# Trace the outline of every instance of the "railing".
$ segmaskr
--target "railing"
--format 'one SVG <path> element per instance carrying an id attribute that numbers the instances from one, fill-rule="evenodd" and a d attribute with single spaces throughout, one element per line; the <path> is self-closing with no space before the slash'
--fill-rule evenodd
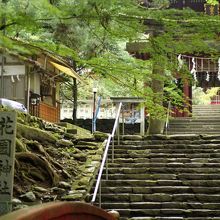
<path id="1" fill-rule="evenodd" d="M 94 111 L 95 111 L 93 115 L 92 124 L 92 133 L 96 131 L 96 122 L 98 115 L 101 105 L 101 95 L 98 100 L 97 107 L 96 109 L 94 105 Z M 94 104 L 95 106 L 95 101 Z"/>
<path id="2" fill-rule="evenodd" d="M 116 130 L 117 128 L 118 145 L 120 144 L 119 121 L 120 114 L 122 106 L 122 103 L 120 103 L 118 107 L 118 109 L 114 125 L 113 129 L 111 134 L 109 134 L 108 138 L 105 142 L 106 144 L 105 149 L 102 160 L 96 183 L 95 188 L 91 202 L 91 204 L 95 204 L 93 203 L 95 202 L 97 195 L 99 189 L 99 205 L 101 208 L 101 180 L 103 172 L 105 166 L 106 164 L 106 179 L 108 179 L 108 163 L 107 159 L 109 148 L 112 139 L 112 161 L 114 161 L 114 139 Z"/>
<path id="3" fill-rule="evenodd" d="M 171 110 L 171 101 L 168 102 L 167 113 L 166 117 L 165 130 L 165 134 L 167 135 L 169 123 L 169 119 Z"/>

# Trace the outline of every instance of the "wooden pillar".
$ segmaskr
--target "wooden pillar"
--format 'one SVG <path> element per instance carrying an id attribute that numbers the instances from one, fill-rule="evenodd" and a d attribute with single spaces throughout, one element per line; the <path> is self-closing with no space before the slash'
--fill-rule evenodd
<path id="1" fill-rule="evenodd" d="M 184 82 L 183 88 L 184 100 L 184 104 L 183 117 L 188 117 L 189 115 L 190 110 L 189 101 L 191 95 L 190 92 L 191 87 L 186 79 Z"/>

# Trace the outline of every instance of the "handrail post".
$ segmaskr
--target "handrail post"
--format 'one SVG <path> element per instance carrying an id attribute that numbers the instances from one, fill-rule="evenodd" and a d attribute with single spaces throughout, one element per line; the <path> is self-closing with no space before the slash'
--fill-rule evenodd
<path id="1" fill-rule="evenodd" d="M 108 180 L 108 157 L 106 160 L 106 180 Z"/>
<path id="2" fill-rule="evenodd" d="M 120 145 L 120 124 L 119 119 L 118 117 L 117 128 L 117 137 L 118 145 Z"/>
<path id="3" fill-rule="evenodd" d="M 126 134 L 125 133 L 125 121 L 124 112 L 124 108 L 122 105 L 122 135 Z"/>
<path id="4" fill-rule="evenodd" d="M 99 206 L 101 209 L 101 182 L 100 180 L 99 189 Z"/>
<path id="5" fill-rule="evenodd" d="M 171 104 L 171 102 L 170 99 L 168 103 L 167 114 L 165 128 L 166 134 L 167 136 L 168 129 L 169 119 Z"/>
<path id="6" fill-rule="evenodd" d="M 141 106 L 140 114 L 141 118 L 140 127 L 140 135 L 144 136 L 145 132 L 145 106 L 143 106 L 145 105 Z"/>
<path id="7" fill-rule="evenodd" d="M 114 162 L 114 138 L 112 138 L 112 162 Z"/>

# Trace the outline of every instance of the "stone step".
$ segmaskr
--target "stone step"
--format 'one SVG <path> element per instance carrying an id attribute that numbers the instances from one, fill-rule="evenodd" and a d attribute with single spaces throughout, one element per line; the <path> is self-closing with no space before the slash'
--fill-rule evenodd
<path id="1" fill-rule="evenodd" d="M 193 109 L 195 110 L 192 112 L 193 117 L 195 115 L 200 115 L 200 114 L 204 115 L 208 115 L 212 114 L 219 115 L 220 114 L 220 110 L 218 109 L 203 109 L 197 110 Z"/>
<path id="2" fill-rule="evenodd" d="M 185 134 L 171 135 L 167 136 L 161 135 L 148 136 L 143 138 L 139 136 L 133 138 L 129 136 L 122 136 L 123 140 L 119 146 L 115 145 L 114 162 L 109 159 L 108 168 L 108 180 L 106 180 L 106 170 L 104 170 L 101 184 L 102 188 L 102 207 L 108 210 L 118 210 L 121 216 L 120 220 L 163 219 L 198 219 L 202 220 L 209 219 L 220 219 L 220 136 L 219 134 L 212 135 L 202 134 L 204 135 Z M 111 148 L 109 152 L 109 157 L 111 157 Z"/>
<path id="3" fill-rule="evenodd" d="M 218 119 L 207 119 L 209 118 L 202 119 L 198 119 L 182 120 L 175 120 L 177 119 L 170 120 L 168 126 L 173 125 L 180 125 L 184 126 L 189 125 L 202 125 L 206 126 L 208 125 L 212 125 L 216 126 L 219 125 L 220 121 L 218 116 Z"/>
<path id="4" fill-rule="evenodd" d="M 184 132 L 188 133 L 197 134 L 216 134 L 220 133 L 220 129 L 210 128 L 211 127 L 207 128 L 184 128 L 178 127 L 180 128 L 174 127 L 169 127 L 168 132 L 180 132 L 184 133 Z"/>
<path id="5" fill-rule="evenodd" d="M 201 106 L 193 105 L 192 107 L 193 111 L 195 109 L 203 110 L 201 109 L 220 109 L 219 106 L 220 105 L 205 105 Z"/>
<path id="6" fill-rule="evenodd" d="M 215 120 L 215 119 L 219 120 L 219 114 L 212 116 L 214 115 L 209 116 L 208 112 L 207 114 L 202 116 L 198 116 L 192 115 L 192 117 L 184 117 L 172 118 L 169 120 L 177 120 L 181 121 L 182 119 L 182 121 L 187 120 L 206 120 L 204 119 L 209 120 Z"/>
<path id="7" fill-rule="evenodd" d="M 193 122 L 195 121 L 190 122 L 186 121 L 187 122 L 180 122 L 182 123 L 176 122 L 171 122 L 168 124 L 168 128 L 177 127 L 177 128 L 181 127 L 186 128 L 198 128 L 205 129 L 210 127 L 214 129 L 214 127 L 217 131 L 218 130 L 220 125 L 220 122 L 212 122 L 208 121 L 204 122 L 200 121 L 202 122 Z"/>
<path id="8" fill-rule="evenodd" d="M 156 162 L 161 163 L 220 163 L 220 158 L 167 158 L 159 157 L 157 158 L 134 158 L 136 159 L 130 158 L 115 158 L 114 161 L 116 163 L 158 163 Z"/>
<path id="9" fill-rule="evenodd" d="M 220 126 L 220 122 L 216 123 L 217 124 L 210 122 L 205 122 L 207 123 L 199 122 L 201 123 L 189 122 L 181 123 L 175 122 L 171 122 L 173 123 L 169 123 L 168 127 L 170 128 L 174 127 L 178 128 L 182 127 L 183 128 L 203 128 L 212 127 L 218 130 Z"/>
<path id="10" fill-rule="evenodd" d="M 218 108 L 200 108 L 202 109 L 197 108 L 193 108 L 192 111 L 193 109 L 192 114 L 203 113 L 207 113 L 205 114 L 209 113 L 207 114 L 212 113 L 219 113 L 220 111 L 220 109 Z"/>
<path id="11" fill-rule="evenodd" d="M 131 152 L 124 154 L 116 154 L 115 152 L 114 157 L 117 158 L 135 158 L 133 159 L 138 158 L 220 158 L 220 153 L 197 153 L 199 154 L 193 153 L 195 154 L 189 153 L 156 153 L 148 152 L 148 154 L 147 151 L 145 153 L 141 154 L 137 152 Z"/>
<path id="12" fill-rule="evenodd" d="M 196 109 L 196 108 L 192 110 L 192 114 L 190 115 L 194 115 L 201 114 L 208 115 L 212 113 L 219 114 L 220 113 L 220 109 L 218 108 L 208 108 Z"/>
<path id="13" fill-rule="evenodd" d="M 119 209 L 114 209 L 119 212 L 122 217 L 125 216 L 127 216 L 131 218 L 135 216 L 135 217 L 140 216 L 162 216 L 164 215 L 168 217 L 184 217 L 184 219 L 188 217 L 201 217 L 201 220 L 205 217 L 216 216 L 220 217 L 220 210 L 199 209 L 156 209 L 121 209 L 117 208 Z"/>
<path id="14" fill-rule="evenodd" d="M 172 217 L 165 216 L 163 217 L 159 216 L 155 216 L 153 217 L 133 217 L 131 218 L 121 217 L 120 220 L 183 220 L 183 219 L 185 220 L 220 220 L 220 217 L 202 217 L 203 218 L 201 219 L 201 217 Z"/>
<path id="15" fill-rule="evenodd" d="M 182 150 L 189 150 L 197 151 L 202 150 L 207 151 L 211 150 L 215 151 L 216 149 L 220 149 L 220 143 L 213 143 L 205 144 L 207 143 L 196 144 L 198 143 L 192 144 L 193 143 L 189 144 L 175 143 L 164 143 L 163 145 L 159 144 L 150 144 L 150 143 L 147 145 L 141 145 L 137 146 L 131 145 L 119 145 L 115 146 L 114 151 L 115 152 L 121 152 L 131 150 L 129 151 L 146 150 L 164 150 L 168 151 L 178 149 L 181 151 Z M 110 146 L 109 153 L 111 153 L 112 148 Z"/>
<path id="16" fill-rule="evenodd" d="M 201 174 L 193 173 L 193 176 L 192 173 L 185 173 L 175 174 L 157 173 L 151 174 L 153 173 L 145 174 L 120 174 L 116 173 L 114 174 L 109 174 L 108 177 L 109 180 L 133 180 L 131 179 L 140 180 L 146 180 L 144 179 L 153 180 L 220 180 L 220 173 L 213 174 Z M 106 174 L 104 172 L 103 177 L 104 179 Z"/>
<path id="17" fill-rule="evenodd" d="M 201 135 L 205 134 L 219 134 L 219 130 L 218 133 L 216 132 L 218 131 L 209 131 L 211 132 L 203 131 L 204 132 L 198 131 L 190 131 L 184 130 L 186 131 L 182 130 L 184 131 L 176 131 L 175 128 L 172 132 L 172 130 L 167 132 L 168 135 L 174 134 L 173 135 L 187 134 L 191 133 L 192 134 L 197 134 Z"/>
<path id="18" fill-rule="evenodd" d="M 186 202 L 186 201 L 190 202 L 209 203 L 218 203 L 220 200 L 220 194 L 198 194 L 188 193 L 180 194 L 182 193 L 176 194 L 161 193 L 147 194 L 132 194 L 130 193 L 106 194 L 103 193 L 101 196 L 101 201 L 104 203 L 113 202 L 122 202 L 120 203 L 127 202 L 131 202 L 129 203 L 138 202 Z"/>
<path id="19" fill-rule="evenodd" d="M 200 119 L 194 115 L 198 114 L 197 113 L 197 111 L 193 111 L 195 112 L 190 115 L 191 116 L 185 117 L 170 117 L 170 120 L 184 120 L 187 119 L 185 120 L 196 119 Z M 202 116 L 202 120 L 204 118 L 208 118 L 209 117 L 209 113 L 206 112 L 206 115 L 205 113 L 203 118 Z M 213 118 L 218 118 L 216 117 L 210 117 Z M 219 110 L 215 111 L 217 112 L 219 112 Z M 218 115 L 219 113 L 216 114 Z M 211 110 L 210 112 L 212 112 Z"/>
<path id="20" fill-rule="evenodd" d="M 175 134 L 174 132 L 183 132 L 179 134 L 182 134 L 187 133 L 187 134 L 191 133 L 192 134 L 196 134 L 200 135 L 207 134 L 219 134 L 220 130 L 220 129 L 212 128 L 211 127 L 207 128 L 201 128 L 191 127 L 189 128 L 170 126 L 168 130 L 163 132 L 166 132 L 168 134 Z M 169 132 L 173 132 L 173 133 L 169 133 Z"/>
<path id="21" fill-rule="evenodd" d="M 220 163 L 171 163 L 137 163 L 133 164 L 127 163 L 111 163 L 109 160 L 109 164 L 108 162 L 110 168 L 122 167 L 125 168 L 141 168 L 143 167 L 152 168 L 150 167 L 155 168 L 160 167 L 161 169 L 172 168 L 190 168 L 188 169 L 195 168 L 220 168 Z"/>
<path id="22" fill-rule="evenodd" d="M 216 108 L 220 106 L 219 104 L 194 104 L 193 103 L 192 108 L 196 107 L 194 108 L 210 107 L 213 108 L 211 107 L 215 108 L 216 106 Z"/>
<path id="23" fill-rule="evenodd" d="M 189 123 L 202 123 L 202 122 L 206 124 L 211 122 L 212 123 L 216 123 L 216 124 L 220 122 L 219 116 L 217 117 L 210 117 L 212 118 L 204 117 L 198 117 L 182 118 L 172 118 L 169 120 L 169 124 L 176 123 L 184 124 L 184 122 Z"/>
<path id="24" fill-rule="evenodd" d="M 141 142 L 139 141 L 121 141 L 120 144 L 115 146 L 115 148 L 119 148 L 124 146 L 124 147 L 128 145 L 131 146 L 140 146 L 157 145 L 161 145 L 176 144 L 181 144 L 182 146 L 187 145 L 193 144 L 197 145 L 202 144 L 220 144 L 220 139 L 213 139 L 209 140 L 207 139 L 205 140 L 196 140 L 192 141 L 188 140 L 175 140 L 177 141 L 171 140 L 150 140 Z"/>
<path id="25" fill-rule="evenodd" d="M 173 130 L 172 128 L 167 131 L 165 132 L 169 135 L 171 134 L 175 135 L 188 134 L 192 133 L 190 134 L 196 134 L 200 135 L 211 134 L 216 135 L 214 134 L 219 134 L 220 131 L 216 130 L 211 130 L 207 131 L 205 130 L 203 131 L 195 129 L 194 130 L 180 129 L 179 130 L 174 128 Z"/>
<path id="26" fill-rule="evenodd" d="M 206 114 L 213 113 L 218 113 L 216 114 L 220 113 L 220 109 L 218 108 L 211 108 L 197 109 L 195 108 L 194 110 L 193 108 L 192 115 L 202 113 Z"/>
<path id="27" fill-rule="evenodd" d="M 189 168 L 171 167 L 172 168 L 166 167 L 132 167 L 114 168 L 110 167 L 109 169 L 108 167 L 108 173 L 111 174 L 151 174 L 155 174 L 159 173 L 161 174 L 166 173 L 177 174 L 181 173 L 200 174 L 220 174 L 220 168 L 215 167 L 215 169 L 211 168 Z"/>
<path id="28" fill-rule="evenodd" d="M 107 209 L 119 209 L 117 208 L 124 209 L 203 209 L 201 208 L 213 210 L 219 209 L 220 211 L 220 203 L 210 203 L 190 202 L 131 202 L 133 203 L 125 202 L 121 203 L 117 202 L 113 203 L 102 203 L 102 208 Z"/>
<path id="29" fill-rule="evenodd" d="M 126 183 L 123 187 L 119 186 L 113 187 L 107 187 L 109 186 L 102 187 L 102 193 L 106 194 L 109 193 L 115 194 L 122 193 L 127 193 L 140 194 L 138 193 L 145 194 L 166 193 L 177 194 L 184 194 L 188 193 L 201 194 L 220 194 L 220 187 L 202 187 L 182 186 L 160 186 L 140 187 L 135 187 L 127 186 Z"/>
<path id="30" fill-rule="evenodd" d="M 118 145 L 115 146 L 114 150 L 121 149 L 134 150 L 138 149 L 142 150 L 147 149 L 196 149 L 194 150 L 203 149 L 209 149 L 207 148 L 213 149 L 217 148 L 216 149 L 220 148 L 220 140 L 205 140 L 198 142 L 198 141 L 183 143 L 180 142 L 182 141 L 178 141 L 175 143 L 172 141 L 167 141 L 162 144 L 160 144 L 160 141 L 150 141 L 142 145 L 139 145 L 135 146 L 130 144 Z M 111 150 L 111 145 L 110 148 Z"/>
<path id="31" fill-rule="evenodd" d="M 153 137 L 145 136 L 143 141 L 135 140 L 125 140 L 121 138 L 120 139 L 120 145 L 128 144 L 128 146 L 130 142 L 130 145 L 134 145 L 138 144 L 139 145 L 143 145 L 151 143 L 161 143 L 159 144 L 168 143 L 179 143 L 181 140 L 183 144 L 192 143 L 201 143 L 207 140 L 214 140 L 212 141 L 220 140 L 220 135 L 218 134 L 201 134 L 203 135 L 195 134 L 189 134 L 185 133 L 187 134 L 177 135 L 166 135 L 164 134 L 158 137 Z M 172 138 L 175 137 L 177 138 Z"/>
<path id="32" fill-rule="evenodd" d="M 167 179 L 161 180 L 163 179 L 151 180 L 145 180 L 139 181 L 141 180 L 127 179 L 123 180 L 123 179 L 110 180 L 106 180 L 104 177 L 102 180 L 102 187 L 106 187 L 106 186 L 110 187 L 114 187 L 116 186 L 121 187 L 125 186 L 140 187 L 146 187 L 153 186 L 151 187 L 160 186 L 183 186 L 202 187 L 219 187 L 220 183 L 220 180 L 214 180 L 214 181 L 209 179 L 207 180 L 182 180 L 176 179 L 170 180 L 172 179 Z"/>
<path id="33" fill-rule="evenodd" d="M 197 126 L 191 126 L 189 125 L 185 127 L 186 126 L 181 126 L 171 125 L 168 127 L 168 131 L 173 130 L 181 131 L 181 130 L 189 133 L 194 131 L 195 132 L 191 134 L 219 134 L 219 126 L 217 127 L 216 125 L 216 127 L 211 125 L 207 125 L 207 126 L 202 125 L 195 127 Z M 200 132 L 201 133 L 196 133 L 196 132 Z"/>
<path id="34" fill-rule="evenodd" d="M 193 116 L 191 117 L 195 117 L 200 115 L 204 116 L 208 116 L 212 115 L 216 116 L 220 115 L 220 110 L 218 109 L 214 109 L 210 110 L 194 110 L 191 115 Z"/>
<path id="35" fill-rule="evenodd" d="M 210 108 L 219 108 L 220 105 L 218 104 L 198 104 L 196 105 L 192 105 L 192 108 L 201 108 L 205 107 Z"/>
<path id="36" fill-rule="evenodd" d="M 205 113 L 197 113 L 192 115 L 192 118 L 198 120 L 202 120 L 206 119 L 207 121 L 212 120 L 219 117 L 220 115 L 219 113 L 210 113 L 212 112 L 208 113 L 207 112 Z"/>
<path id="37" fill-rule="evenodd" d="M 190 129 L 195 128 L 200 129 L 198 128 L 203 129 L 212 128 L 218 130 L 219 130 L 220 124 L 220 123 L 212 124 L 214 123 L 209 123 L 205 124 L 201 122 L 201 123 L 188 122 L 188 123 L 181 124 L 179 123 L 171 123 L 170 122 L 169 127 L 174 128 L 172 127 L 179 128 L 188 128 Z"/>
<path id="38" fill-rule="evenodd" d="M 205 116 L 209 116 L 212 115 L 216 116 L 220 115 L 220 110 L 218 109 L 213 109 L 211 110 L 195 110 L 197 111 L 194 110 L 191 115 L 192 115 L 192 117 L 199 115 Z"/>
<path id="39" fill-rule="evenodd" d="M 201 129 L 197 128 L 181 128 L 171 127 L 166 131 L 164 131 L 168 134 L 179 134 L 177 133 L 181 134 L 185 133 L 198 134 L 200 135 L 205 134 L 218 134 L 220 133 L 220 129 L 209 128 L 205 129 L 206 128 Z"/>
<path id="40" fill-rule="evenodd" d="M 199 115 L 206 116 L 216 116 L 220 115 L 220 110 L 218 109 L 215 109 L 211 110 L 203 110 L 197 111 L 197 110 L 193 112 L 192 113 L 192 117 L 201 116 Z"/>
<path id="41" fill-rule="evenodd" d="M 218 117 L 220 114 L 219 110 L 216 110 L 212 111 L 197 111 L 192 113 L 192 118 L 194 118 L 199 119 L 200 117 L 205 118 L 211 118 Z"/>
<path id="42" fill-rule="evenodd" d="M 206 108 L 219 108 L 220 106 L 219 104 L 200 104 L 196 105 L 192 105 L 192 108 L 199 108 L 199 109 L 204 107 L 204 108 L 208 107 Z"/>
<path id="43" fill-rule="evenodd" d="M 220 153 L 220 145 L 219 143 L 218 148 L 206 148 L 206 145 L 202 146 L 203 145 L 198 145 L 197 148 L 194 147 L 195 145 L 190 148 L 192 149 L 184 148 L 183 147 L 178 149 L 174 148 L 175 149 L 169 149 L 169 146 L 163 146 L 163 148 L 156 148 L 155 150 L 155 148 L 151 146 L 149 150 L 148 146 L 147 145 L 144 149 L 143 147 L 138 148 L 138 147 L 131 149 L 126 149 L 122 148 L 118 149 L 117 146 L 114 150 L 114 154 L 118 154 L 116 155 L 123 154 L 128 154 L 128 155 L 136 153 L 140 154 L 159 153 L 171 153 L 169 154 L 178 153 L 196 154 L 201 153 Z M 110 149 L 109 154 L 110 156 L 112 152 L 112 151 Z"/>
<path id="44" fill-rule="evenodd" d="M 172 118 L 171 116 L 171 120 L 181 120 L 185 121 L 183 120 L 195 119 L 202 120 L 206 119 L 206 118 L 211 120 L 214 119 L 219 119 L 218 116 L 219 118 L 219 114 L 213 115 L 210 116 L 209 113 L 207 113 L 201 116 L 196 116 L 197 113 L 195 113 L 190 116 L 192 117 L 182 117 Z"/>

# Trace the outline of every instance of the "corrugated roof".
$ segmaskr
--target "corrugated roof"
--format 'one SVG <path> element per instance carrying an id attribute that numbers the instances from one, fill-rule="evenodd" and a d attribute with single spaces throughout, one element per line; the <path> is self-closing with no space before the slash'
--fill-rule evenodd
<path id="1" fill-rule="evenodd" d="M 54 62 L 50 61 L 51 64 L 60 71 L 65 74 L 71 77 L 75 78 L 79 81 L 82 81 L 78 74 L 72 69 L 68 67 L 64 66 Z"/>

